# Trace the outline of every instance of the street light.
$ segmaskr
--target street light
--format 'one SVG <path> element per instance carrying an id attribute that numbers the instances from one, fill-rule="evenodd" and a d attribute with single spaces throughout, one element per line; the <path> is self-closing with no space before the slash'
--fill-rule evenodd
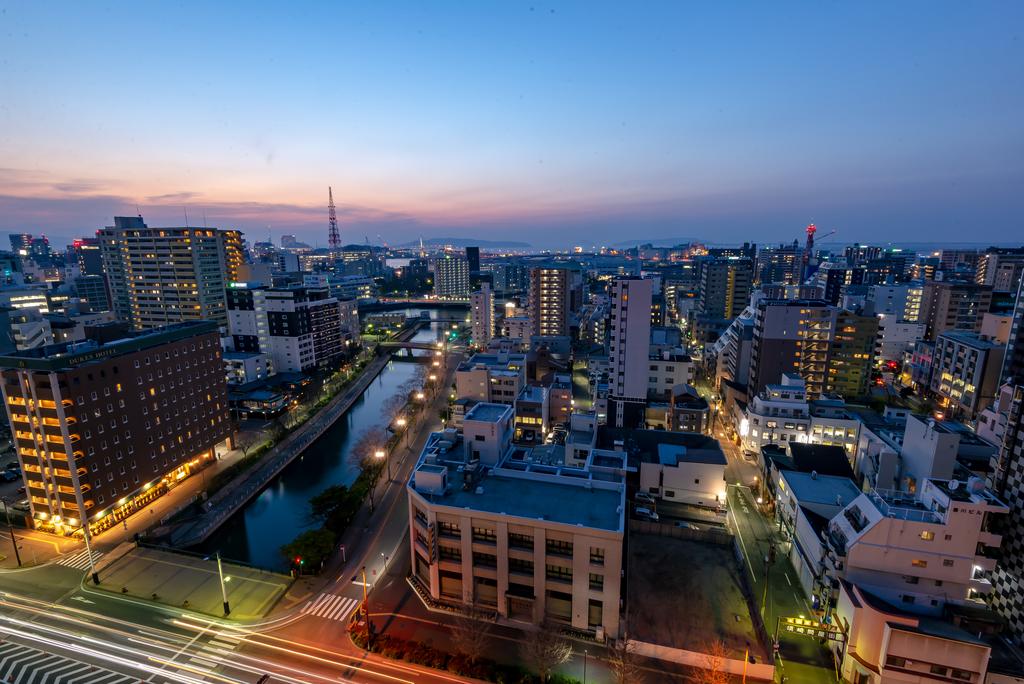
<path id="1" fill-rule="evenodd" d="M 422 401 L 426 398 L 424 392 L 420 391 L 416 393 L 415 397 L 417 401 Z"/>
<path id="2" fill-rule="evenodd" d="M 221 556 L 217 550 L 216 557 L 218 574 L 222 593 L 224 615 L 226 616 L 230 614 L 230 609 L 222 567 Z"/>
<path id="3" fill-rule="evenodd" d="M 3 498 L 2 500 L 3 504 L 7 523 L 18 566 L 20 568 L 22 564 L 20 558 L 20 554 L 18 548 L 18 544 L 10 517 L 7 499 Z"/>
<path id="4" fill-rule="evenodd" d="M 387 452 L 382 449 L 377 449 L 374 454 L 375 458 L 379 460 L 384 459 L 387 467 L 388 479 L 389 483 L 391 481 L 390 460 L 387 456 Z"/>

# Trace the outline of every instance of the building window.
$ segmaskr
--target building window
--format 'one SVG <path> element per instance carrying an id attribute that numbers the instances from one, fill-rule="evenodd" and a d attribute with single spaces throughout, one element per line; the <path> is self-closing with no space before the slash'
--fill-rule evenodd
<path id="1" fill-rule="evenodd" d="M 472 533 L 473 541 L 493 544 L 496 543 L 496 532 L 492 529 L 477 527 L 472 527 Z"/>
<path id="2" fill-rule="evenodd" d="M 515 573 L 532 576 L 534 573 L 534 565 L 533 561 L 514 558 L 509 558 L 508 563 L 508 568 L 510 573 Z"/>
<path id="3" fill-rule="evenodd" d="M 935 533 L 932 531 L 922 531 L 920 534 L 920 539 L 927 541 L 932 541 L 935 537 Z"/>
<path id="4" fill-rule="evenodd" d="M 946 567 L 952 567 L 954 564 L 954 560 L 952 559 L 943 559 L 943 566 Z"/>
<path id="5" fill-rule="evenodd" d="M 496 555 L 487 553 L 477 552 L 473 552 L 473 562 L 475 566 L 484 567 L 496 568 L 497 564 L 497 559 Z"/>
<path id="6" fill-rule="evenodd" d="M 599 591 L 603 591 L 604 585 L 604 575 L 597 573 L 589 573 L 589 585 L 591 590 Z"/>
<path id="7" fill-rule="evenodd" d="M 920 559 L 915 559 L 911 562 L 913 567 L 923 568 L 927 568 L 927 561 Z"/>
<path id="8" fill-rule="evenodd" d="M 534 538 L 530 535 L 518 533 L 508 533 L 508 543 L 510 547 L 522 549 L 532 550 L 534 546 Z"/>
<path id="9" fill-rule="evenodd" d="M 573 553 L 573 545 L 571 541 L 565 541 L 548 539 L 546 542 L 546 552 L 550 555 L 564 556 L 571 557 Z"/>
<path id="10" fill-rule="evenodd" d="M 546 578 L 549 580 L 570 583 L 572 582 L 572 568 L 557 565 L 547 564 L 546 567 Z"/>
<path id="11" fill-rule="evenodd" d="M 454 547 L 450 547 L 442 545 L 438 547 L 438 556 L 441 561 L 446 561 L 461 562 L 461 549 Z M 426 546 L 425 542 L 421 542 Z"/>
<path id="12" fill-rule="evenodd" d="M 893 667 L 905 667 L 906 663 L 906 658 L 890 655 L 886 656 L 886 666 Z"/>
<path id="13" fill-rule="evenodd" d="M 590 564 L 603 566 L 605 562 L 605 549 L 598 547 L 590 547 Z"/>

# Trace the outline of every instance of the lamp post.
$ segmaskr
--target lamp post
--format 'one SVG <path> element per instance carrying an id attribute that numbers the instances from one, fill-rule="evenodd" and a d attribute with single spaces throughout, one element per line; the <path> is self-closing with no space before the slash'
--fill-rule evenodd
<path id="1" fill-rule="evenodd" d="M 407 421 L 404 417 L 399 417 L 396 421 L 396 426 L 402 429 L 402 435 L 401 439 L 405 442 L 406 446 L 408 446 L 408 438 Z M 390 469 L 389 471 L 389 481 L 390 479 Z"/>
<path id="2" fill-rule="evenodd" d="M 381 459 L 385 460 L 388 476 L 389 483 L 391 479 L 390 466 L 390 459 L 389 459 L 386 451 L 382 449 L 379 449 L 375 451 L 374 455 L 376 459 L 381 460 Z"/>
<path id="3" fill-rule="evenodd" d="M 7 499 L 3 497 L 2 502 L 3 502 L 6 520 L 9 530 L 12 543 L 18 566 L 20 568 L 22 564 L 20 558 L 20 554 L 18 548 L 18 544 L 10 517 Z"/>
<path id="4" fill-rule="evenodd" d="M 83 535 L 90 567 L 91 577 L 95 585 L 100 585 L 99 577 L 95 567 L 94 559 L 91 547 L 91 536 L 88 525 L 87 519 L 84 520 L 82 525 Z"/>
<path id="5" fill-rule="evenodd" d="M 587 672 L 588 650 L 584 648 L 583 654 L 584 652 L 583 667 L 583 684 L 586 684 L 587 678 Z"/>
<path id="6" fill-rule="evenodd" d="M 226 616 L 230 614 L 230 609 L 222 567 L 221 558 L 217 550 L 216 557 L 218 574 L 222 593 L 224 615 Z"/>

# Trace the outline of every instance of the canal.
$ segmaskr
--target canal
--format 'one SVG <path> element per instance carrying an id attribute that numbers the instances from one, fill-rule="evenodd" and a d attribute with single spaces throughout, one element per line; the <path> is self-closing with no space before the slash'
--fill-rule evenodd
<path id="1" fill-rule="evenodd" d="M 313 524 L 309 517 L 309 499 L 331 485 L 352 483 L 359 474 L 358 460 L 351 455 L 351 447 L 370 429 L 383 427 L 387 424 L 386 405 L 422 367 L 419 363 L 391 361 L 365 391 L 352 408 L 277 477 L 269 483 L 266 489 L 229 520 L 200 547 L 208 552 L 219 550 L 223 558 L 240 561 L 271 570 L 287 571 L 288 565 L 278 549 Z M 438 311 L 431 311 L 431 323 L 416 333 L 414 341 L 434 341 L 449 324 L 436 321 Z M 419 316 L 418 309 L 405 312 L 409 316 Z"/>

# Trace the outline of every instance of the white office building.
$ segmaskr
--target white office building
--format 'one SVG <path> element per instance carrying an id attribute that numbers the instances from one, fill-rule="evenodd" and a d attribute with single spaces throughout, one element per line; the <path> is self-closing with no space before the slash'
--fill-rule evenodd
<path id="1" fill-rule="evenodd" d="M 489 284 L 485 282 L 481 284 L 480 290 L 472 294 L 471 301 L 471 312 L 472 340 L 473 345 L 479 348 L 486 348 L 494 335 L 494 297 Z"/>

